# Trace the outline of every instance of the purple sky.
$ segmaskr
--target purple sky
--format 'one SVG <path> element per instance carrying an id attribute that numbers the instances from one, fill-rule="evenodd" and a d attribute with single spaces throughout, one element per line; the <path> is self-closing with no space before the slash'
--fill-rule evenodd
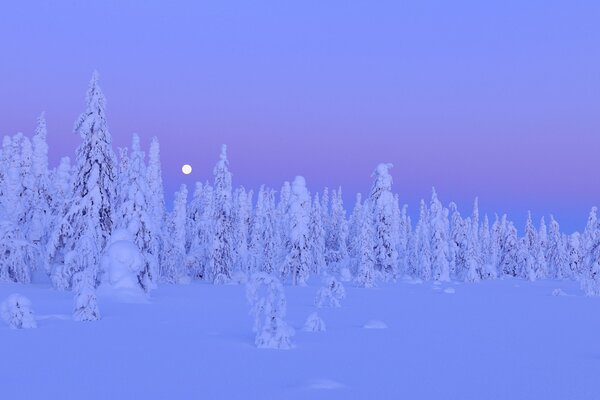
<path id="1" fill-rule="evenodd" d="M 222 142 L 228 144 L 234 184 L 255 188 L 262 182 L 277 188 L 298 173 L 304 175 L 312 191 L 342 185 L 349 203 L 357 191 L 367 192 L 371 173 L 378 161 L 392 162 L 396 190 L 414 212 L 434 184 L 444 202 L 455 200 L 466 213 L 475 195 L 479 195 L 483 212 L 506 212 L 521 226 L 529 208 L 536 218 L 553 212 L 566 230 L 581 229 L 591 206 L 600 202 L 600 1 L 375 1 L 220 2 L 42 1 L 2 2 L 0 15 L 0 134 L 32 133 L 38 113 L 46 111 L 53 165 L 61 155 L 71 155 L 80 138 L 72 133 L 73 122 L 82 110 L 86 87 L 93 70 L 98 69 L 108 102 L 109 124 L 116 146 L 126 145 L 132 132 L 138 132 L 146 146 L 150 137 L 157 134 L 161 142 L 165 179 L 169 193 L 182 183 L 209 179 Z M 186 178 L 179 171 L 184 161 L 193 165 L 194 173 Z"/>

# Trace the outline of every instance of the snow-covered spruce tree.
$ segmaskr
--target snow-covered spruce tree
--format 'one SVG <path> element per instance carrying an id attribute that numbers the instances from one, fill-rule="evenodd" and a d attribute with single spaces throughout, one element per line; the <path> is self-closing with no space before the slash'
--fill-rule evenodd
<path id="1" fill-rule="evenodd" d="M 288 253 L 283 264 L 282 277 L 285 279 L 290 276 L 293 285 L 305 285 L 308 278 L 312 262 L 311 251 L 309 244 L 309 234 L 310 208 L 311 200 L 306 185 L 305 179 L 298 175 L 294 180 L 291 189 L 291 194 L 289 202 L 289 224 L 290 224 Z"/>
<path id="2" fill-rule="evenodd" d="M 373 179 L 373 184 L 368 202 L 373 214 L 375 234 L 375 250 L 376 270 L 381 273 L 384 279 L 389 280 L 395 280 L 398 270 L 398 256 L 394 239 L 394 235 L 395 229 L 393 225 L 394 217 L 394 197 L 391 191 L 392 185 L 392 178 L 389 171 L 393 164 L 387 164 L 383 163 L 378 165 L 372 175 Z"/>
<path id="3" fill-rule="evenodd" d="M 4 321 L 8 324 L 11 329 L 21 329 L 36 328 L 37 326 L 31 306 L 31 302 L 25 297 L 18 294 L 12 294 L 5 300 L 4 300 L 0 306 L 0 313 Z"/>
<path id="4" fill-rule="evenodd" d="M 581 241 L 581 237 L 580 233 L 576 232 L 567 237 L 567 243 L 568 263 L 571 276 L 578 280 L 579 280 L 582 274 L 583 264 L 583 255 Z"/>
<path id="5" fill-rule="evenodd" d="M 149 212 L 151 218 L 159 229 L 163 227 L 165 215 L 165 205 L 164 192 L 160 159 L 160 146 L 156 137 L 153 137 L 150 144 L 148 158 L 148 164 L 146 172 L 147 184 L 150 195 L 150 199 L 149 203 L 150 207 Z M 158 235 L 157 240 L 152 243 L 156 248 L 152 250 L 152 254 L 160 254 L 162 246 L 162 235 Z M 160 256 L 159 261 L 160 264 Z"/>
<path id="6" fill-rule="evenodd" d="M 98 84 L 98 75 L 94 72 L 87 94 L 87 108 L 75 124 L 75 131 L 81 135 L 82 142 L 77 151 L 77 171 L 69 207 L 52 234 L 48 246 L 48 255 L 54 268 L 53 283 L 58 289 L 70 289 L 72 285 L 72 278 L 75 273 L 94 266 L 88 265 L 79 265 L 71 271 L 64 261 L 68 253 L 76 250 L 77 244 L 85 234 L 91 235 L 90 239 L 96 243 L 99 250 L 103 249 L 112 231 L 114 223 L 115 173 L 115 157 L 111 145 L 111 137 L 107 127 L 105 109 L 105 99 Z"/>
<path id="7" fill-rule="evenodd" d="M 205 268 L 209 258 L 209 245 L 212 238 L 211 232 L 212 218 L 212 206 L 213 196 L 212 189 L 209 185 L 203 186 L 201 182 L 196 182 L 195 188 L 192 199 L 187 208 L 186 227 L 186 241 L 185 250 L 187 254 L 186 259 L 186 268 L 190 276 L 195 279 L 202 279 L 204 276 Z"/>
<path id="8" fill-rule="evenodd" d="M 213 236 L 210 260 L 210 274 L 212 279 L 215 284 L 222 284 L 230 280 L 233 270 L 235 256 L 234 252 L 233 235 L 232 200 L 232 185 L 231 174 L 228 168 L 229 164 L 227 158 L 225 145 L 223 145 L 221 151 L 220 158 L 214 169 L 214 221 Z"/>
<path id="9" fill-rule="evenodd" d="M 95 286 L 95 279 L 90 268 L 76 273 L 73 277 L 73 286 L 75 292 L 73 318 L 77 321 L 92 321 L 99 320 L 101 316 L 98 307 Z"/>
<path id="10" fill-rule="evenodd" d="M 517 257 L 518 267 L 518 276 L 532 281 L 536 281 L 536 262 L 535 258 L 531 253 L 530 244 L 526 236 L 519 240 L 518 245 Z"/>
<path id="11" fill-rule="evenodd" d="M 38 123 L 32 141 L 33 150 L 32 159 L 32 167 L 31 171 L 33 182 L 33 197 L 31 215 L 31 220 L 28 227 L 28 240 L 44 249 L 47 242 L 49 227 L 51 220 L 51 209 L 52 199 L 50 191 L 50 187 L 48 167 L 48 153 L 46 121 L 43 112 L 38 119 Z"/>
<path id="12" fill-rule="evenodd" d="M 138 276 L 139 284 L 146 292 L 155 287 L 159 276 L 158 267 L 158 242 L 160 228 L 152 217 L 151 193 L 146 181 L 146 166 L 144 160 L 144 154 L 141 149 L 138 134 L 133 134 L 131 152 L 127 165 L 127 170 L 123 172 L 124 176 L 121 195 L 121 202 L 116 214 L 117 227 L 128 230 L 133 236 L 134 242 L 141 252 L 144 258 L 144 266 Z"/>
<path id="13" fill-rule="evenodd" d="M 276 231 L 277 223 L 277 216 L 275 204 L 275 192 L 269 188 L 261 187 L 258 197 L 255 212 L 252 221 L 249 249 L 251 270 L 255 272 L 264 272 L 270 274 L 274 273 L 277 269 L 277 263 L 279 258 L 280 246 L 280 241 Z"/>
<path id="14" fill-rule="evenodd" d="M 311 272 L 318 275 L 321 273 L 326 264 L 325 257 L 325 232 L 322 221 L 322 211 L 318 193 L 314 196 L 313 205 L 310 212 L 309 229 L 309 234 L 308 238 L 311 251 L 311 259 L 312 261 Z"/>
<path id="15" fill-rule="evenodd" d="M 358 286 L 369 288 L 375 286 L 376 275 L 375 266 L 375 256 L 374 252 L 375 242 L 375 233 L 373 225 L 373 217 L 370 208 L 365 207 L 361 209 L 361 214 L 357 217 L 359 226 L 358 228 L 356 244 L 356 274 L 355 281 Z"/>
<path id="16" fill-rule="evenodd" d="M 482 245 L 479 233 L 480 228 L 479 225 L 479 215 L 478 198 L 475 198 L 471 218 L 469 222 L 468 243 L 467 247 L 468 251 L 468 257 L 469 262 L 466 280 L 472 282 L 478 281 L 484 278 L 484 260 L 482 250 Z"/>
<path id="17" fill-rule="evenodd" d="M 545 217 L 541 216 L 540 223 L 538 233 L 538 252 L 536 257 L 538 266 L 538 271 L 541 277 L 555 276 L 555 272 L 549 271 L 548 260 L 548 234 L 547 227 L 545 221 Z"/>
<path id="18" fill-rule="evenodd" d="M 186 184 L 182 184 L 179 191 L 175 193 L 174 200 L 173 210 L 168 216 L 165 226 L 164 241 L 161 256 L 161 277 L 168 282 L 175 283 L 185 282 L 188 278 L 185 268 L 186 253 L 185 248 L 186 222 L 186 209 L 188 192 Z"/>
<path id="19" fill-rule="evenodd" d="M 31 266 L 35 259 L 36 252 L 31 244 L 27 242 L 18 226 L 13 222 L 9 220 L 4 216 L 0 218 L 0 253 L 2 256 L 0 259 L 0 282 L 6 282 L 29 283 L 31 279 Z"/>
<path id="20" fill-rule="evenodd" d="M 354 260 L 358 257 L 358 243 L 361 221 L 362 223 L 362 209 L 363 211 L 362 197 L 361 193 L 357 193 L 356 196 L 355 203 L 350 216 L 348 226 L 348 253 L 350 258 Z"/>
<path id="21" fill-rule="evenodd" d="M 126 147 L 118 147 L 118 164 L 116 176 L 116 193 L 115 197 L 114 206 L 115 210 L 120 210 L 122 203 L 124 203 L 128 194 L 129 164 L 129 149 Z"/>
<path id="22" fill-rule="evenodd" d="M 588 221 L 583 236 L 584 253 L 583 266 L 583 270 L 581 278 L 581 287 L 588 296 L 600 296 L 600 225 L 597 218 L 597 208 L 593 207 L 589 214 Z"/>
<path id="23" fill-rule="evenodd" d="M 443 208 L 441 203 L 437 197 L 435 190 L 433 188 L 429 215 L 430 217 L 431 242 L 430 246 L 431 250 L 431 258 L 432 276 L 435 281 L 450 281 L 450 264 L 449 266 L 450 255 L 448 245 L 449 228 L 448 215 L 448 210 Z"/>
<path id="24" fill-rule="evenodd" d="M 569 264 L 569 260 L 567 252 L 566 243 L 560 231 L 559 225 L 552 215 L 551 216 L 549 231 L 547 242 L 547 251 L 550 275 L 559 279 L 567 279 L 572 277 L 572 275 Z"/>
<path id="25" fill-rule="evenodd" d="M 420 204 L 420 213 L 416 228 L 415 227 L 414 243 L 411 250 L 411 261 L 409 267 L 409 275 L 428 281 L 432 278 L 430 238 L 429 213 L 425 201 L 421 199 Z"/>
<path id="26" fill-rule="evenodd" d="M 345 298 L 346 293 L 342 283 L 338 281 L 335 277 L 331 276 L 325 276 L 323 281 L 324 285 L 317 292 L 315 300 L 315 306 L 319 308 L 326 307 L 340 307 L 341 305 L 340 301 Z"/>
<path id="27" fill-rule="evenodd" d="M 291 194 L 291 186 L 289 182 L 285 181 L 279 193 L 279 201 L 276 207 L 277 218 L 276 221 L 276 231 L 281 240 L 282 246 L 280 246 L 280 252 L 279 256 L 280 260 L 284 260 L 289 252 L 290 241 L 289 232 L 290 234 L 289 219 L 289 213 Z"/>
<path id="28" fill-rule="evenodd" d="M 517 230 L 513 223 L 507 221 L 506 215 L 503 215 L 498 227 L 498 229 L 501 234 L 499 246 L 499 263 L 500 267 L 499 270 L 505 275 L 516 277 L 520 271 L 518 255 L 520 245 L 517 234 Z"/>
<path id="29" fill-rule="evenodd" d="M 497 272 L 496 268 L 497 264 L 497 248 L 494 244 L 490 229 L 488 216 L 485 215 L 483 224 L 480 226 L 479 237 L 481 245 L 481 250 L 483 266 L 483 279 L 495 279 L 497 276 Z"/>
<path id="30" fill-rule="evenodd" d="M 521 269 L 520 274 L 523 277 L 530 280 L 534 280 L 545 277 L 544 265 L 545 263 L 543 252 L 540 246 L 538 235 L 538 233 L 533 224 L 531 213 L 530 211 L 526 222 L 524 240 L 526 250 L 529 254 L 527 262 L 522 261 L 520 264 Z"/>
<path id="31" fill-rule="evenodd" d="M 248 282 L 246 290 L 247 297 L 251 305 L 251 309 L 250 313 L 254 316 L 254 326 L 253 330 L 256 334 L 255 339 L 255 343 L 258 348 L 283 349 L 289 349 L 293 347 L 292 338 L 295 332 L 284 320 L 286 313 L 286 301 L 283 287 L 279 280 L 270 274 L 259 272 L 252 275 Z"/>
<path id="32" fill-rule="evenodd" d="M 450 234 L 449 249 L 451 256 L 450 268 L 452 276 L 456 279 L 461 280 L 466 276 L 469 264 L 468 257 L 468 227 L 466 222 L 461 216 L 455 203 L 450 204 L 451 217 Z"/>
<path id="33" fill-rule="evenodd" d="M 337 191 L 333 191 L 331 199 L 331 214 L 329 228 L 325 243 L 325 259 L 329 268 L 339 269 L 344 264 L 347 259 L 348 255 L 347 245 L 348 229 L 346 218 L 346 212 L 343 205 L 341 187 Z"/>
<path id="34" fill-rule="evenodd" d="M 399 269 L 402 273 L 406 273 L 408 271 L 409 255 L 410 255 L 409 242 L 411 234 L 411 227 L 410 218 L 407 214 L 407 205 L 404 205 L 401 210 L 400 214 L 398 238 L 398 245 L 397 243 L 398 251 L 398 255 Z"/>
<path id="35" fill-rule="evenodd" d="M 249 259 L 248 248 L 250 222 L 252 211 L 249 203 L 252 192 L 248 194 L 244 188 L 240 187 L 234 192 L 233 199 L 233 213 L 232 211 L 233 227 L 234 269 L 246 273 L 248 272 Z"/>

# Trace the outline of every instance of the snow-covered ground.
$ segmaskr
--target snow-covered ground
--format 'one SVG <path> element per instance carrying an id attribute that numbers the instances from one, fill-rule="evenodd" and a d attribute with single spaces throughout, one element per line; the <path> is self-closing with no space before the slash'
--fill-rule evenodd
<path id="1" fill-rule="evenodd" d="M 14 330 L 0 324 L 0 399 L 113 399 L 130 398 L 163 399 L 188 398 L 219 399 L 223 398 L 280 399 L 334 398 L 355 399 L 600 399 L 600 331 L 599 298 L 584 297 L 576 282 L 530 281 L 508 279 L 470 284 L 397 283 L 366 290 L 346 285 L 347 296 L 340 308 L 318 309 L 326 325 L 326 332 L 306 332 L 301 329 L 308 315 L 315 311 L 314 298 L 319 286 L 285 287 L 288 304 L 287 321 L 296 329 L 295 348 L 288 350 L 257 349 L 244 285 L 215 286 L 197 282 L 187 285 L 164 285 L 155 290 L 147 302 L 121 303 L 105 296 L 98 297 L 102 320 L 93 323 L 72 321 L 73 293 L 58 292 L 45 285 L 0 284 L 0 300 L 15 292 L 29 297 L 36 314 L 38 329 Z M 560 287 L 567 295 L 552 295 Z"/>

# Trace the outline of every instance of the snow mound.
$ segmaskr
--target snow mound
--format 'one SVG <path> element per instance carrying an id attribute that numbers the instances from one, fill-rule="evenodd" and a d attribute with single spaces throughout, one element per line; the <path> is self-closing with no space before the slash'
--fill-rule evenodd
<path id="1" fill-rule="evenodd" d="M 143 290 L 138 279 L 138 275 L 144 267 L 144 259 L 142 254 L 136 245 L 130 232 L 125 229 L 114 230 L 109 243 L 102 257 L 101 264 L 103 272 L 103 280 L 104 292 L 109 288 L 118 291 L 142 294 Z"/>
<path id="2" fill-rule="evenodd" d="M 388 327 L 386 323 L 380 320 L 369 320 L 363 327 L 363 328 L 368 329 L 387 329 Z"/>
<path id="3" fill-rule="evenodd" d="M 352 281 L 353 277 L 351 272 L 349 269 L 349 268 L 344 267 L 340 269 L 340 280 L 343 282 L 348 282 Z"/>
<path id="4" fill-rule="evenodd" d="M 17 294 L 12 294 L 0 305 L 0 314 L 3 320 L 8 324 L 11 329 L 19 329 L 36 328 L 37 326 L 31 306 L 31 302 L 24 296 Z"/>
<path id="5" fill-rule="evenodd" d="M 415 285 L 424 283 L 423 282 L 423 280 L 419 278 L 415 278 L 408 276 L 404 278 L 404 281 L 408 284 Z"/>
<path id="6" fill-rule="evenodd" d="M 317 312 L 313 312 L 315 313 L 310 314 L 307 319 L 304 325 L 303 330 L 307 332 L 322 332 L 326 330 L 326 327 L 324 322 L 319 316 Z"/>
<path id="7" fill-rule="evenodd" d="M 554 289 L 552 293 L 553 296 L 566 296 L 567 294 L 562 289 L 558 288 L 556 289 Z"/>
<path id="8" fill-rule="evenodd" d="M 308 386 L 309 389 L 320 390 L 330 390 L 341 389 L 345 387 L 345 385 L 330 379 L 316 379 L 312 381 L 311 381 Z"/>
<path id="9" fill-rule="evenodd" d="M 444 289 L 444 293 L 449 294 L 455 294 L 456 292 L 454 288 L 449 287 L 449 288 Z"/>

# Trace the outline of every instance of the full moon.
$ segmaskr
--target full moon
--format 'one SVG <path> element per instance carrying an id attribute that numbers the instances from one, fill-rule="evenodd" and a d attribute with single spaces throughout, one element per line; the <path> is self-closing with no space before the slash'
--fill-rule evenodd
<path id="1" fill-rule="evenodd" d="M 189 174 L 192 172 L 192 168 L 191 165 L 187 164 L 184 164 L 181 169 L 183 173 L 184 174 L 188 175 Z"/>

